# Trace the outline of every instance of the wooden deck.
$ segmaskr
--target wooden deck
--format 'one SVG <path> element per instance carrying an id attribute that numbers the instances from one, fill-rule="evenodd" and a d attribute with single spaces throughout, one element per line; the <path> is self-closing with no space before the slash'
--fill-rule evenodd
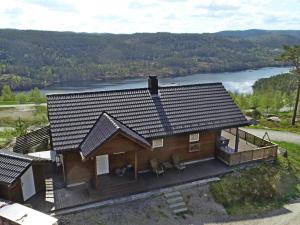
<path id="1" fill-rule="evenodd" d="M 211 160 L 188 165 L 184 172 L 179 172 L 174 169 L 170 169 L 163 175 L 157 178 L 153 173 L 147 173 L 139 174 L 137 180 L 130 179 L 125 177 L 119 177 L 112 175 L 105 175 L 101 177 L 101 190 L 93 190 L 90 186 L 86 185 L 69 188 L 61 188 L 54 191 L 55 209 L 57 210 L 86 204 L 99 201 L 121 197 L 132 194 L 140 193 L 148 191 L 194 181 L 216 176 L 231 172 L 231 168 L 218 160 L 213 159 Z"/>
<path id="2" fill-rule="evenodd" d="M 236 153 L 234 150 L 234 146 L 233 144 L 235 140 L 236 134 L 236 129 L 229 129 L 225 131 L 222 131 L 222 135 L 230 140 L 227 148 L 220 147 L 220 148 L 217 154 L 219 159 L 225 163 L 230 166 L 237 165 L 243 163 L 259 160 L 275 159 L 277 156 L 277 152 L 278 146 L 269 141 L 260 138 L 256 136 L 241 130 L 238 131 L 240 136 L 238 150 Z"/>

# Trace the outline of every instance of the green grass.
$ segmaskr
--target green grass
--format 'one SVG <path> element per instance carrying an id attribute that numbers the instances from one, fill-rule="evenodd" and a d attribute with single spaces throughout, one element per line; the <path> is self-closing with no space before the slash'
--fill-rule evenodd
<path id="1" fill-rule="evenodd" d="M 260 129 L 265 129 L 267 128 L 272 130 L 285 131 L 296 133 L 300 134 L 300 122 L 297 122 L 295 126 L 292 126 L 291 123 L 291 119 L 289 118 L 285 118 L 279 117 L 283 120 L 279 122 L 277 122 L 269 121 L 265 119 L 260 119 L 259 123 L 257 125 L 253 126 L 249 126 L 249 128 Z"/>
<path id="2" fill-rule="evenodd" d="M 290 164 L 291 168 L 295 173 L 299 179 L 300 181 L 300 145 L 295 144 L 286 142 L 274 142 L 277 144 L 282 148 L 286 149 L 288 152 L 288 160 Z M 299 193 L 300 191 L 300 186 L 299 188 Z"/>
<path id="3" fill-rule="evenodd" d="M 26 104 L 37 104 L 33 102 L 29 102 L 21 103 L 17 101 L 0 101 L 0 105 L 11 105 Z"/>
<path id="4" fill-rule="evenodd" d="M 256 167 L 242 170 L 238 169 L 232 174 L 226 175 L 218 182 L 212 183 L 210 186 L 211 193 L 216 201 L 223 204 L 228 214 L 233 215 L 240 215 L 254 213 L 261 213 L 275 208 L 279 208 L 290 200 L 294 198 L 300 197 L 300 145 L 292 144 L 284 142 L 277 142 L 278 145 L 288 150 L 288 160 L 282 156 L 279 156 L 274 165 L 271 165 L 263 163 Z"/>
<path id="5" fill-rule="evenodd" d="M 17 101 L 0 101 L 0 105 L 14 105 L 19 104 Z"/>

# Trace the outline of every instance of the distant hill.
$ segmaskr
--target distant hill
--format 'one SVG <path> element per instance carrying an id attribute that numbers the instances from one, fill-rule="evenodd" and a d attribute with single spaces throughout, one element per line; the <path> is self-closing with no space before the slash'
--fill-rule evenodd
<path id="1" fill-rule="evenodd" d="M 283 44 L 300 44 L 300 31 L 272 31 L 258 30 L 236 31 L 225 31 L 216 33 L 194 34 L 152 33 L 120 34 L 106 34 L 38 31 L 26 30 L 0 29 L 0 88 L 4 83 L 8 83 L 15 89 L 27 89 L 33 86 L 43 87 L 56 82 L 115 79 L 146 76 L 153 74 L 160 76 L 184 75 L 203 72 L 216 72 L 233 71 L 258 68 L 268 66 L 277 66 L 282 64 L 273 60 L 280 52 Z"/>

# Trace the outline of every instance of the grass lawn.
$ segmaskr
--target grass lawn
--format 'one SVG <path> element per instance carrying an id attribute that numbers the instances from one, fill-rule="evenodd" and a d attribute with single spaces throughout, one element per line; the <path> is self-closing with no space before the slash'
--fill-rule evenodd
<path id="1" fill-rule="evenodd" d="M 0 101 L 0 105 L 14 105 L 19 104 L 17 101 Z"/>
<path id="2" fill-rule="evenodd" d="M 300 122 L 298 122 L 297 122 L 295 126 L 292 126 L 290 120 L 284 120 L 280 122 L 267 121 L 266 119 L 261 119 L 257 125 L 253 126 L 249 126 L 249 128 L 262 129 L 267 129 L 283 131 L 287 131 L 295 133 L 300 134 Z M 299 121 L 300 121 L 300 119 L 298 119 Z"/>
<path id="3" fill-rule="evenodd" d="M 228 214 L 233 215 L 240 215 L 254 213 L 261 213 L 265 211 L 280 207 L 291 199 L 300 197 L 300 145 L 292 144 L 284 142 L 277 142 L 278 145 L 288 150 L 288 160 L 282 156 L 279 156 L 274 165 L 263 163 L 256 167 L 240 170 L 242 169 L 237 169 L 234 173 L 224 176 L 219 182 L 211 183 L 210 188 L 211 192 L 217 202 L 223 204 Z"/>
<path id="4" fill-rule="evenodd" d="M 0 101 L 0 105 L 12 105 L 27 104 L 35 104 L 37 103 L 31 102 L 20 103 L 17 101 Z"/>
<path id="5" fill-rule="evenodd" d="M 292 126 L 291 123 L 291 115 L 282 113 L 279 116 L 281 120 L 280 122 L 268 121 L 267 119 L 263 118 L 260 119 L 258 124 L 254 126 L 249 126 L 249 128 L 264 129 L 268 128 L 269 129 L 281 131 L 287 131 L 300 134 L 300 118 L 298 118 L 298 123 L 297 121 L 295 126 Z"/>

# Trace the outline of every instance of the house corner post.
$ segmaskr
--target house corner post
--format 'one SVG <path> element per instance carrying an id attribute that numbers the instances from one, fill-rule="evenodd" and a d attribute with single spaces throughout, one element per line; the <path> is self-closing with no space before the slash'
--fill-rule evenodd
<path id="1" fill-rule="evenodd" d="M 134 154 L 135 156 L 134 155 L 135 159 L 134 172 L 134 177 L 137 181 L 137 174 L 138 170 L 137 165 L 138 167 L 138 161 L 137 152 L 136 150 Z"/>
<path id="2" fill-rule="evenodd" d="M 240 129 L 236 128 L 236 133 L 235 146 L 235 152 L 238 152 L 239 142 L 239 130 Z"/>

